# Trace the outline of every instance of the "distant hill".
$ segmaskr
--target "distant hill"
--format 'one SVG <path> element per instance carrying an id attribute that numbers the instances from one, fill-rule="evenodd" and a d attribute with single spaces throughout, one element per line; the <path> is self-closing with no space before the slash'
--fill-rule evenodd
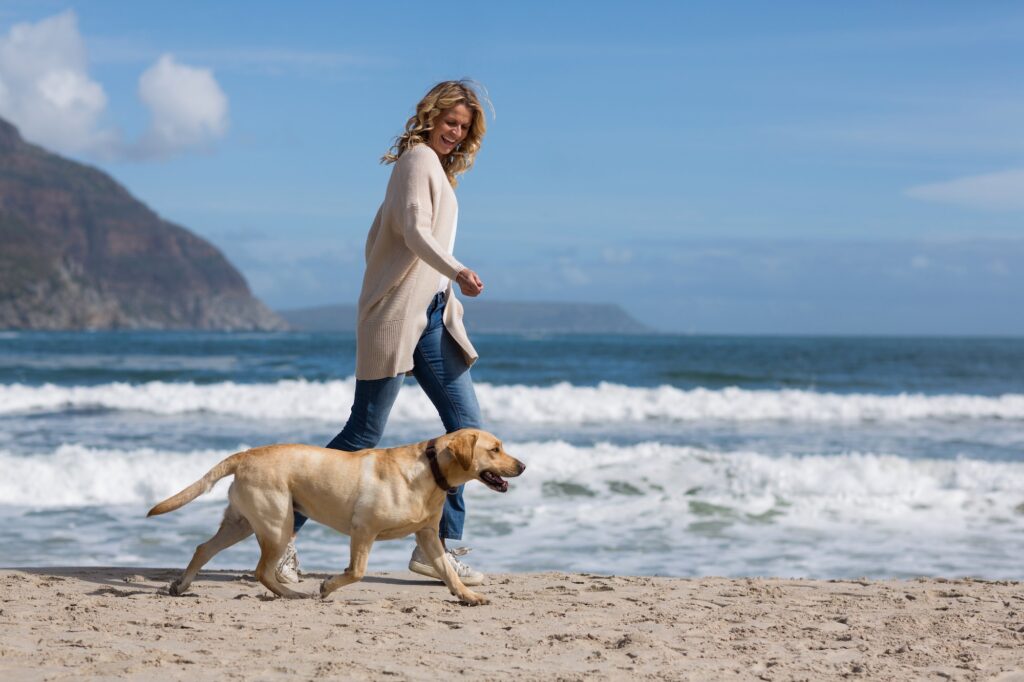
<path id="1" fill-rule="evenodd" d="M 287 328 L 285 322 L 253 297 L 243 277 L 213 245 L 180 226 L 166 222 L 105 173 L 25 142 L 14 126 L 0 118 L 0 329 L 187 329 L 274 330 Z"/>
<path id="2" fill-rule="evenodd" d="M 565 334 L 623 334 L 652 332 L 650 328 L 636 321 L 618 305 L 608 304 L 485 301 L 460 299 L 466 308 L 465 324 L 469 333 L 542 333 Z M 307 331 L 354 332 L 356 323 L 356 307 L 352 305 L 329 305 L 278 312 L 294 329 Z"/>

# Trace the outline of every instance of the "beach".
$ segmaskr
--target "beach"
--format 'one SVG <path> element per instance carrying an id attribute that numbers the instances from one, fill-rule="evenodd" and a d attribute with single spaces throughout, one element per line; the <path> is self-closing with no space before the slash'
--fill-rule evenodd
<path id="1" fill-rule="evenodd" d="M 404 572 L 376 573 L 325 600 L 277 600 L 245 571 L 205 571 L 182 598 L 168 596 L 165 585 L 179 573 L 177 569 L 78 567 L 0 569 L 0 679 L 41 680 L 100 678 L 213 680 L 299 678 L 426 680 L 442 678 L 544 680 L 646 679 L 655 680 L 818 680 L 843 679 L 1024 681 L 1024 585 L 1018 582 L 924 578 L 909 580 L 838 580 L 627 577 L 586 573 L 495 574 L 480 589 L 492 602 L 480 607 L 463 607 L 438 583 Z M 323 574 L 306 575 L 300 588 L 314 592 Z"/>
<path id="2" fill-rule="evenodd" d="M 626 575 L 907 579 L 922 576 L 1021 580 L 1024 551 L 1024 344 L 1011 339 L 975 339 L 702 337 L 654 335 L 545 337 L 482 335 L 473 339 L 483 358 L 472 370 L 486 429 L 501 438 L 507 451 L 529 466 L 503 496 L 474 481 L 467 486 L 464 543 L 475 549 L 468 562 L 486 573 L 590 572 Z M 0 466 L 17 474 L 0 479 L 0 542 L 3 566 L 179 566 L 219 526 L 229 480 L 173 514 L 146 519 L 150 506 L 186 487 L 231 453 L 270 443 L 326 444 L 340 431 L 353 401 L 355 340 L 352 334 L 84 333 L 9 332 L 0 334 Z M 445 432 L 435 408 L 411 378 L 399 394 L 380 445 L 386 447 L 421 441 Z M 346 541 L 322 525 L 308 524 L 298 545 L 304 569 L 334 571 Z M 369 570 L 400 571 L 409 563 L 411 539 L 375 545 Z M 218 554 L 209 569 L 248 569 L 256 565 L 256 543 L 249 540 Z"/>
<path id="3" fill-rule="evenodd" d="M 1024 163 L 1021 133 L 1024 3 L 511 2 L 419 14 L 389 2 L 254 3 L 210 11 L 211 2 L 0 2 L 0 682 L 27 680 L 458 680 L 933 681 L 1024 682 Z M 409 568 L 473 583 L 454 590 Z"/>
<path id="4" fill-rule="evenodd" d="M 0 334 L 0 465 L 12 475 L 0 478 L 0 679 L 334 679 L 701 680 L 1024 680 L 1024 440 L 1024 345 L 1003 339 L 881 339 L 647 336 L 563 337 L 479 336 L 482 361 L 472 369 L 486 425 L 528 469 L 502 496 L 473 481 L 466 486 L 468 563 L 488 575 L 489 606 L 458 605 L 443 586 L 406 573 L 412 538 L 375 543 L 366 579 L 323 600 L 276 600 L 250 576 L 260 550 L 251 538 L 218 554 L 183 598 L 169 597 L 166 588 L 222 519 L 228 480 L 175 513 L 146 519 L 149 507 L 190 484 L 231 453 L 271 442 L 326 443 L 337 433 L 354 398 L 354 337 L 339 334 L 53 333 Z M 444 431 L 431 402 L 412 384 L 401 389 L 381 446 L 416 442 Z M 297 541 L 308 593 L 347 561 L 347 538 L 311 522 Z"/>

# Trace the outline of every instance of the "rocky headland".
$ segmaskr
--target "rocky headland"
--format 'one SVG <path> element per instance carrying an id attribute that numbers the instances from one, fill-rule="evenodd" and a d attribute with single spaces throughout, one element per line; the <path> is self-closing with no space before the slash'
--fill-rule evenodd
<path id="1" fill-rule="evenodd" d="M 244 278 L 216 247 L 184 228 L 162 219 L 103 171 L 64 158 L 23 140 L 15 127 L 0 118 L 0 329 L 78 330 L 91 329 L 281 330 L 288 325 L 252 295 Z"/>

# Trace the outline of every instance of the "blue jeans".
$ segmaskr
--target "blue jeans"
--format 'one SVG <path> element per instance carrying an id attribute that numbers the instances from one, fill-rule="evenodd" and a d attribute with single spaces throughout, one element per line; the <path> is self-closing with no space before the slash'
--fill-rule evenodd
<path id="1" fill-rule="evenodd" d="M 414 351 L 413 375 L 437 410 L 447 434 L 462 428 L 480 428 L 482 420 L 469 369 L 459 346 L 444 327 L 445 293 L 438 293 L 427 309 L 428 323 Z M 326 447 L 350 452 L 375 447 L 382 436 L 387 419 L 404 381 L 404 374 L 396 377 L 372 380 L 357 380 L 351 414 L 343 430 Z M 440 538 L 461 540 L 464 525 L 465 513 L 462 485 L 447 494 L 440 524 Z M 295 531 L 299 530 L 308 518 L 295 511 Z"/>

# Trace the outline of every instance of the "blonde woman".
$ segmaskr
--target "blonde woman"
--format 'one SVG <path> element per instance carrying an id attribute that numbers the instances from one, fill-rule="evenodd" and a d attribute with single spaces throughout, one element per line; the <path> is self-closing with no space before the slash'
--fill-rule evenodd
<path id="1" fill-rule="evenodd" d="M 478 297 L 484 286 L 478 275 L 453 257 L 458 208 L 454 191 L 458 176 L 471 168 L 487 127 L 478 96 L 467 81 L 445 81 L 434 86 L 416 107 L 416 112 L 381 162 L 394 165 L 383 202 L 371 226 L 365 248 L 366 267 L 358 307 L 355 398 L 345 428 L 326 446 L 350 452 L 377 446 L 406 373 L 412 373 L 437 410 L 447 432 L 481 425 L 480 411 L 469 370 L 478 356 L 462 324 L 463 308 L 453 294 L 453 281 L 465 296 Z M 465 514 L 462 487 L 448 493 L 439 529 L 443 544 L 448 539 L 461 539 Z M 482 584 L 484 576 L 457 558 L 467 550 L 449 550 L 446 556 L 466 586 Z M 277 569 L 281 582 L 298 582 L 298 560 L 292 543 Z M 410 571 L 441 579 L 417 546 L 409 563 Z M 296 533 L 307 519 L 296 511 Z"/>

